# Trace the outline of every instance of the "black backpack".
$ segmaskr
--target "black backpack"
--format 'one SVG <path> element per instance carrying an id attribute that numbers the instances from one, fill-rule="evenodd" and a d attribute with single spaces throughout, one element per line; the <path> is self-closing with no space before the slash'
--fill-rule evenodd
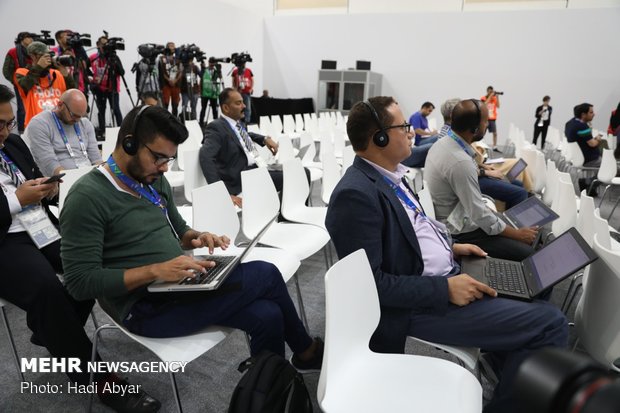
<path id="1" fill-rule="evenodd" d="M 302 376 L 286 359 L 269 351 L 263 351 L 258 356 L 250 358 L 241 363 L 238 370 L 245 373 L 234 390 L 229 407 L 228 413 L 312 413 L 313 409 L 310 397 Z"/>

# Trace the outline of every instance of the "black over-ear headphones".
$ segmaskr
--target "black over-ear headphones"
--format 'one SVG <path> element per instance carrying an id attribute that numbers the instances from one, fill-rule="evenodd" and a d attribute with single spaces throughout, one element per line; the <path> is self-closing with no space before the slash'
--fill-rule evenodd
<path id="1" fill-rule="evenodd" d="M 133 120 L 131 129 L 131 133 L 127 135 L 123 138 L 122 145 L 124 150 L 128 155 L 135 156 L 137 153 L 139 146 L 139 141 L 137 138 L 136 133 L 138 125 L 139 120 L 141 116 L 151 105 L 143 105 L 139 110 Z"/>
<path id="2" fill-rule="evenodd" d="M 376 122 L 379 129 L 373 136 L 373 141 L 376 146 L 380 147 L 384 147 L 388 145 L 389 141 L 389 137 L 386 130 L 382 124 L 376 111 L 372 105 L 367 99 L 361 103 L 368 107 L 374 118 Z"/>
<path id="3" fill-rule="evenodd" d="M 475 136 L 479 131 L 479 127 L 481 120 L 481 113 L 480 102 L 476 99 L 470 99 L 474 104 L 476 108 L 476 113 L 475 117 L 472 118 L 472 122 L 470 125 L 470 130 Z"/>

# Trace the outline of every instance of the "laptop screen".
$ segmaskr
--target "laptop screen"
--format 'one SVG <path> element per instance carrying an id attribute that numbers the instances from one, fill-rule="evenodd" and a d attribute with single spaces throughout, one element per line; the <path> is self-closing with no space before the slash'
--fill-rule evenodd
<path id="1" fill-rule="evenodd" d="M 508 172 L 505 177 L 510 181 L 511 181 L 515 180 L 518 175 L 527 167 L 527 164 L 521 157 L 513 166 Z"/>
<path id="2" fill-rule="evenodd" d="M 542 202 L 538 197 L 530 197 L 517 205 L 504 212 L 505 216 L 518 228 L 544 225 L 560 217 Z"/>
<path id="3" fill-rule="evenodd" d="M 553 285 L 592 262 L 597 258 L 596 253 L 592 250 L 574 227 L 573 227 L 542 248 L 526 259 L 526 265 L 530 266 L 535 277 L 538 278 L 538 288 L 536 292 L 541 291 Z"/>

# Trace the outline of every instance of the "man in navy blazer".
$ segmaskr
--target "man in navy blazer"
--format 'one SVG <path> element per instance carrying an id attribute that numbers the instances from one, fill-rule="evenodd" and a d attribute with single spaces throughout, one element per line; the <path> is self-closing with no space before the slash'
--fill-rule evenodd
<path id="1" fill-rule="evenodd" d="M 241 199 L 238 195 L 241 191 L 241 171 L 261 166 L 261 161 L 254 147 L 254 143 L 263 146 L 267 146 L 274 155 L 278 152 L 278 145 L 273 139 L 247 131 L 242 121 L 245 106 L 240 93 L 233 88 L 226 88 L 220 93 L 219 100 L 222 116 L 208 124 L 206 128 L 202 146 L 199 153 L 199 161 L 206 180 L 209 184 L 222 180 L 229 192 L 233 201 L 237 206 L 241 207 Z M 270 174 L 278 191 L 282 190 L 282 171 L 269 170 Z"/>
<path id="2" fill-rule="evenodd" d="M 443 344 L 479 347 L 488 352 L 498 371 L 500 380 L 493 400 L 486 406 L 485 411 L 508 412 L 517 411 L 511 393 L 512 380 L 521 361 L 533 350 L 547 346 L 566 346 L 568 335 L 566 319 L 560 311 L 545 301 L 524 302 L 496 297 L 496 291 L 459 271 L 458 256 L 471 254 L 486 255 L 479 247 L 469 244 L 453 244 L 444 226 L 426 215 L 417 198 L 403 179 L 406 168 L 399 163 L 410 155 L 413 134 L 398 105 L 392 97 L 374 97 L 353 107 L 349 114 L 347 132 L 357 156 L 332 193 L 325 224 L 341 258 L 361 248 L 365 249 L 375 277 L 381 308 L 380 322 L 370 341 L 370 348 L 377 352 L 403 353 L 407 335 Z"/>

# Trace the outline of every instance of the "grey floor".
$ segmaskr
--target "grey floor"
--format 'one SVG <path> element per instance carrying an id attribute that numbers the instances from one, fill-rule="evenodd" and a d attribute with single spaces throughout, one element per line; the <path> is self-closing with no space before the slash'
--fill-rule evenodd
<path id="1" fill-rule="evenodd" d="M 185 373 L 177 376 L 184 412 L 225 412 L 232 392 L 241 375 L 236 369 L 237 365 L 249 355 L 243 334 L 237 331 L 217 346 L 188 365 Z M 0 412 L 72 412 L 85 411 L 88 401 L 86 395 L 50 394 L 21 394 L 19 377 L 9 347 L 4 326 L 0 327 Z M 324 336 L 324 287 L 323 278 L 326 270 L 323 256 L 319 253 L 303 262 L 298 273 L 312 335 Z M 101 358 L 110 361 L 158 361 L 150 352 L 117 331 L 107 331 L 100 347 Z M 162 402 L 162 412 L 176 412 L 168 375 L 164 373 L 129 374 L 129 382 L 142 385 L 145 390 Z M 6 309 L 10 326 L 13 332 L 20 357 L 50 357 L 45 348 L 34 346 L 29 342 L 30 332 L 26 326 L 25 313 L 10 304 Z M 64 384 L 67 380 L 63 374 L 26 373 L 25 379 L 36 384 Z M 408 342 L 407 353 L 426 355 L 454 360 L 452 356 L 432 348 Z M 620 195 L 620 188 L 613 188 L 600 209 L 605 218 Z M 315 411 L 320 411 L 316 402 L 316 391 L 318 374 L 305 375 L 306 383 L 315 405 Z M 552 303 L 561 304 L 569 284 L 565 281 L 554 289 Z M 620 226 L 620 210 L 616 210 L 609 223 L 616 229 Z M 95 400 L 93 411 L 98 412 L 112 411 Z M 100 323 L 106 321 L 106 316 L 96 307 L 95 312 Z M 89 321 L 86 326 L 89 336 L 94 331 L 93 324 Z M 319 206 L 320 198 L 315 187 L 313 198 Z M 568 313 L 571 320 L 576 306 L 575 301 Z M 292 283 L 289 287 L 291 296 L 296 297 Z M 486 396 L 491 388 L 484 382 Z M 574 333 L 571 333 L 571 343 L 575 341 Z M 181 203 L 182 196 L 179 191 L 177 197 Z"/>

